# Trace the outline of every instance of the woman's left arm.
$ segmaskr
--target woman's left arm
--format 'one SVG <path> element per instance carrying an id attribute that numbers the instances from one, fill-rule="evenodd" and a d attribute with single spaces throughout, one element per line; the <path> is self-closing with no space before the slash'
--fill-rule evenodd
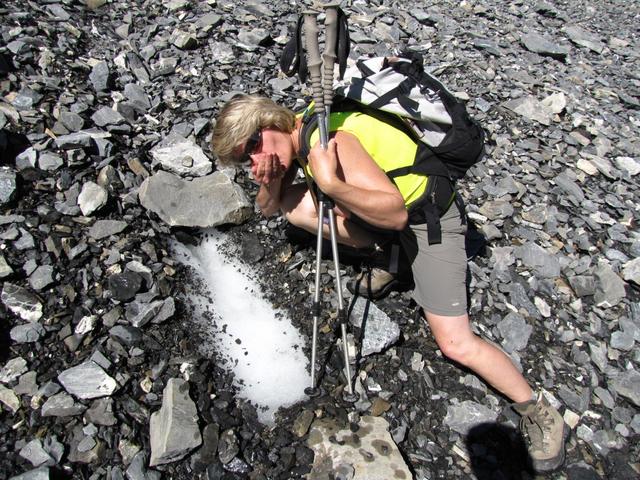
<path id="1" fill-rule="evenodd" d="M 396 230 L 403 230 L 407 224 L 408 216 L 403 197 L 395 186 L 364 148 L 354 135 L 346 132 L 337 132 L 335 138 L 330 141 L 326 152 L 317 143 L 309 154 L 309 164 L 318 187 L 335 201 L 341 209 L 352 212 L 368 223 L 381 228 Z"/>

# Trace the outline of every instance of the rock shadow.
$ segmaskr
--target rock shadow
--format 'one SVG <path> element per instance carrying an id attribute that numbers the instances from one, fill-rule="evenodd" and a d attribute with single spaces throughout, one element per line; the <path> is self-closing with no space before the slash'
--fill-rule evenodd
<path id="1" fill-rule="evenodd" d="M 515 428 L 492 422 L 486 422 L 474 426 L 467 434 L 465 441 L 472 471 L 478 480 L 521 480 L 530 479 L 533 472 L 531 458 L 527 451 L 525 443 L 520 433 Z"/>

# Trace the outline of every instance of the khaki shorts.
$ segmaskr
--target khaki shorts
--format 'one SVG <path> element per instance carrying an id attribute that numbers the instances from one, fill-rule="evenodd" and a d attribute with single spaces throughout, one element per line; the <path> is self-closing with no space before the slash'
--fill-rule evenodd
<path id="1" fill-rule="evenodd" d="M 465 242 L 466 225 L 462 223 L 459 212 L 454 203 L 441 219 L 442 243 L 429 245 L 427 238 L 427 224 L 417 225 L 411 225 L 401 233 L 400 238 L 403 247 L 411 262 L 415 286 L 413 298 L 426 312 L 446 316 L 459 316 L 467 313 L 467 299 L 466 284 L 467 262 Z"/>

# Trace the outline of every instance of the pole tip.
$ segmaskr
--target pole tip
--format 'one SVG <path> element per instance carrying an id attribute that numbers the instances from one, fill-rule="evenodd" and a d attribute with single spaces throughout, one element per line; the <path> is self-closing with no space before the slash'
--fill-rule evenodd
<path id="1" fill-rule="evenodd" d="M 343 394 L 343 400 L 348 403 L 355 403 L 359 398 L 359 396 L 357 392 L 349 393 L 348 391 L 344 391 Z"/>
<path id="2" fill-rule="evenodd" d="M 315 397 L 313 398 L 320 396 L 321 392 L 320 388 L 316 387 L 307 387 L 306 389 L 305 387 L 304 393 L 310 397 Z"/>

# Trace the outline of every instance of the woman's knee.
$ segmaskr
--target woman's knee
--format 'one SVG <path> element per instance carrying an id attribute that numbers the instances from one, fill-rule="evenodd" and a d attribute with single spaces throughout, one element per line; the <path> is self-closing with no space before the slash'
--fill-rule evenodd
<path id="1" fill-rule="evenodd" d="M 283 197 L 281 203 L 283 214 L 287 221 L 294 225 L 308 230 L 310 227 L 317 228 L 317 214 L 313 200 L 306 187 L 302 187 L 294 186 L 287 191 Z"/>
<path id="2" fill-rule="evenodd" d="M 470 364 L 473 359 L 476 355 L 479 339 L 474 334 L 471 337 L 460 339 L 453 337 L 436 338 L 436 342 L 443 355 L 451 360 L 466 366 Z"/>
<path id="3" fill-rule="evenodd" d="M 467 316 L 453 317 L 447 317 L 427 314 L 427 319 L 437 344 L 444 356 L 465 366 L 469 364 L 477 354 L 481 339 L 474 334 L 469 325 Z"/>

